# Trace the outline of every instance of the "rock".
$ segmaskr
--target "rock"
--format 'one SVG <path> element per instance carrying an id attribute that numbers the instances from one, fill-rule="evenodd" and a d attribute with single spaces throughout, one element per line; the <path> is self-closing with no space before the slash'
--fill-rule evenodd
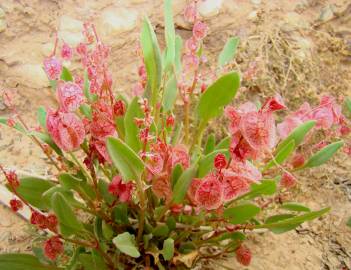
<path id="1" fill-rule="evenodd" d="M 0 33 L 6 30 L 7 25 L 5 20 L 4 19 L 0 19 Z"/>
<path id="2" fill-rule="evenodd" d="M 284 31 L 291 31 L 296 30 L 300 28 L 308 28 L 310 25 L 301 15 L 295 12 L 290 12 L 286 14 L 284 18 L 284 23 L 283 27 L 282 27 Z"/>
<path id="3" fill-rule="evenodd" d="M 204 0 L 199 3 L 198 9 L 201 16 L 206 17 L 211 17 L 217 15 L 221 9 L 223 0 Z"/>
<path id="4" fill-rule="evenodd" d="M 48 56 L 53 52 L 54 47 L 54 43 L 50 42 L 43 44 L 41 48 L 41 53 L 42 51 L 43 56 L 47 57 Z"/>
<path id="5" fill-rule="evenodd" d="M 47 87 L 49 86 L 49 82 L 41 64 L 25 64 L 23 65 L 14 67 L 13 72 L 15 77 L 16 76 L 19 83 L 31 88 L 40 88 Z"/>
<path id="6" fill-rule="evenodd" d="M 59 29 L 58 36 L 66 42 L 71 46 L 76 46 L 85 39 L 82 33 L 83 27 L 83 23 L 80 21 L 65 15 L 60 18 L 60 24 Z"/>
<path id="7" fill-rule="evenodd" d="M 103 11 L 100 17 L 99 26 L 101 33 L 106 36 L 118 34 L 124 32 L 129 31 L 135 28 L 137 21 L 138 15 L 137 11 L 129 9 L 122 8 L 118 8 L 112 7 L 114 8 L 109 8 Z"/>
<path id="8" fill-rule="evenodd" d="M 261 0 L 251 0 L 251 3 L 255 5 L 260 5 L 261 4 Z"/>
<path id="9" fill-rule="evenodd" d="M 334 14 L 335 6 L 331 5 L 327 5 L 329 6 L 325 6 L 322 10 L 320 15 L 319 20 L 323 22 L 327 21 L 333 18 L 334 16 Z"/>
<path id="10" fill-rule="evenodd" d="M 255 10 L 251 12 L 250 12 L 248 16 L 248 20 L 253 21 L 253 22 L 258 20 L 258 12 L 259 11 Z"/>
<path id="11" fill-rule="evenodd" d="M 0 19 L 6 18 L 5 17 L 5 13 L 3 9 L 1 7 L 0 10 Z"/>

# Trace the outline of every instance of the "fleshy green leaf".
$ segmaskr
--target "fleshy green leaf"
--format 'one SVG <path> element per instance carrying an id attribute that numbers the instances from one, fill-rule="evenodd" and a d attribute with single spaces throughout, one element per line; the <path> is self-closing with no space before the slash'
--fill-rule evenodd
<path id="1" fill-rule="evenodd" d="M 201 121 L 206 122 L 212 118 L 219 116 L 222 111 L 224 106 L 228 105 L 234 97 L 240 85 L 240 79 L 238 73 L 232 72 L 222 76 L 218 79 L 211 85 L 207 89 L 201 96 L 199 102 L 197 109 L 198 114 Z"/>
<path id="2" fill-rule="evenodd" d="M 65 67 L 62 68 L 61 78 L 62 80 L 67 81 L 73 81 L 73 77 L 69 70 Z"/>
<path id="3" fill-rule="evenodd" d="M 47 114 L 45 108 L 41 106 L 41 108 L 40 106 L 37 112 L 37 119 L 41 127 L 45 130 L 46 130 L 46 118 Z"/>
<path id="4" fill-rule="evenodd" d="M 165 260 L 171 260 L 174 255 L 174 240 L 171 238 L 169 238 L 165 240 L 163 244 L 163 248 L 161 252 Z"/>
<path id="5" fill-rule="evenodd" d="M 239 38 L 237 37 L 231 37 L 233 38 L 229 38 L 220 54 L 219 53 L 218 62 L 218 66 L 222 67 L 223 66 L 231 61 L 232 61 L 235 56 L 236 52 L 239 42 Z"/>
<path id="6" fill-rule="evenodd" d="M 292 140 L 290 142 L 283 147 L 281 149 L 275 156 L 274 158 L 275 160 L 271 159 L 273 160 L 269 161 L 263 169 L 262 171 L 265 171 L 275 166 L 277 165 L 275 164 L 281 164 L 292 154 L 295 149 L 295 142 L 296 141 Z"/>
<path id="7" fill-rule="evenodd" d="M 50 265 L 45 265 L 40 262 L 35 256 L 28 254 L 18 254 L 20 253 L 13 254 L 9 253 L 11 254 L 0 254 L 0 269 L 3 270 L 57 270 L 62 269 L 64 268 L 60 268 Z"/>
<path id="8" fill-rule="evenodd" d="M 164 5 L 165 30 L 166 50 L 166 54 L 165 69 L 167 69 L 173 66 L 175 58 L 175 32 L 173 20 L 172 5 L 172 0 L 165 0 Z"/>
<path id="9" fill-rule="evenodd" d="M 267 218 L 265 222 L 267 224 L 274 223 L 286 220 L 290 218 L 295 217 L 295 215 L 291 214 L 279 214 Z M 288 224 L 288 225 L 277 228 L 272 228 L 270 229 L 273 233 L 278 234 L 280 234 L 294 229 L 302 223 L 298 223 L 300 224 Z"/>
<path id="10" fill-rule="evenodd" d="M 344 143 L 343 141 L 340 141 L 329 144 L 322 149 L 313 155 L 305 164 L 302 168 L 310 168 L 319 166 L 325 163 L 342 147 Z"/>
<path id="11" fill-rule="evenodd" d="M 181 72 L 182 66 L 181 60 L 182 50 L 183 42 L 182 38 L 178 35 L 176 35 L 175 42 L 175 68 L 176 74 L 179 74 L 180 70 Z"/>
<path id="12" fill-rule="evenodd" d="M 215 143 L 215 136 L 214 134 L 210 134 L 207 139 L 207 141 L 205 145 L 204 154 L 206 155 L 214 151 L 216 141 Z"/>
<path id="13" fill-rule="evenodd" d="M 139 118 L 142 117 L 142 112 L 138 103 L 138 99 L 136 96 L 129 105 L 126 112 L 124 119 L 125 133 L 125 141 L 133 150 L 137 152 L 141 149 L 141 145 L 139 137 L 139 129 L 136 124 L 134 120 L 135 118 Z"/>
<path id="14" fill-rule="evenodd" d="M 157 40 L 155 33 L 151 24 L 147 17 L 145 18 L 142 26 L 141 39 L 141 45 L 144 57 L 144 61 L 146 68 L 148 83 L 146 92 L 146 96 L 150 99 L 152 107 L 156 104 L 159 92 L 160 82 L 161 84 L 162 70 L 162 65 L 160 49 Z"/>
<path id="15" fill-rule="evenodd" d="M 79 254 L 79 260 L 82 264 L 84 268 L 84 270 L 106 270 L 108 269 L 103 259 L 100 254 L 93 250 L 91 254 Z"/>
<path id="16" fill-rule="evenodd" d="M 64 196 L 60 193 L 56 192 L 52 197 L 51 200 L 52 200 L 51 204 L 53 209 L 58 219 L 60 227 L 61 234 L 65 236 L 70 236 L 70 235 L 79 233 L 84 230 L 83 224 L 79 222 L 76 215 L 72 210 L 70 206 Z"/>
<path id="17" fill-rule="evenodd" d="M 169 231 L 169 229 L 167 225 L 160 225 L 156 227 L 155 227 L 152 232 L 153 235 L 157 237 L 166 237 L 168 235 Z"/>
<path id="18" fill-rule="evenodd" d="M 144 169 L 144 163 L 140 158 L 131 148 L 118 138 L 109 137 L 107 140 L 107 147 L 108 151 L 113 163 L 119 171 L 123 177 L 124 181 L 136 180 L 140 177 Z"/>
<path id="19" fill-rule="evenodd" d="M 291 211 L 302 212 L 310 212 L 311 210 L 307 207 L 303 205 L 295 203 L 284 203 L 281 207 L 281 208 L 286 209 Z"/>
<path id="20" fill-rule="evenodd" d="M 276 192 L 277 188 L 277 186 L 276 181 L 267 179 L 265 180 L 260 181 L 260 184 L 253 183 L 250 187 L 251 188 L 250 192 L 247 193 L 241 196 L 234 200 L 248 199 L 252 199 L 255 198 L 259 196 L 266 195 L 272 195 Z"/>
<path id="21" fill-rule="evenodd" d="M 233 224 L 241 224 L 256 216 L 260 211 L 261 209 L 257 206 L 253 204 L 243 204 L 234 207 L 225 209 L 223 214 L 225 218 L 229 219 L 229 222 Z"/>
<path id="22" fill-rule="evenodd" d="M 197 165 L 193 165 L 193 166 L 184 171 L 178 180 L 174 187 L 173 192 L 173 202 L 177 204 L 182 203 L 189 186 L 192 180 L 196 173 L 197 167 Z"/>
<path id="23" fill-rule="evenodd" d="M 316 121 L 311 120 L 304 123 L 294 129 L 287 138 L 282 141 L 277 147 L 276 151 L 278 152 L 284 147 L 288 144 L 289 144 L 291 140 L 294 140 L 295 143 L 295 147 L 297 147 L 304 139 L 307 133 L 315 126 L 316 122 Z"/>
<path id="24" fill-rule="evenodd" d="M 165 112 L 171 111 L 172 110 L 177 97 L 177 91 L 178 93 L 177 84 L 176 78 L 173 74 L 168 81 L 167 81 L 164 92 L 163 103 L 163 108 Z"/>
<path id="25" fill-rule="evenodd" d="M 60 174 L 58 178 L 60 183 L 63 187 L 77 191 L 77 192 L 86 196 L 92 199 L 96 198 L 95 197 L 95 193 L 91 186 L 81 179 L 67 173 L 62 173 L 64 174 Z"/>
<path id="26" fill-rule="evenodd" d="M 128 205 L 124 203 L 120 203 L 122 204 L 119 204 L 113 208 L 112 214 L 114 221 L 118 224 L 124 225 L 125 224 L 129 224 L 128 213 Z"/>
<path id="27" fill-rule="evenodd" d="M 124 233 L 118 235 L 112 240 L 114 244 L 121 252 L 130 256 L 136 258 L 140 257 L 140 254 L 135 244 L 135 237 L 128 232 L 124 232 Z"/>
<path id="28" fill-rule="evenodd" d="M 227 160 L 229 157 L 229 150 L 221 149 L 223 150 L 216 150 L 202 158 L 199 162 L 199 164 L 198 177 L 201 178 L 205 176 L 213 169 L 214 165 L 214 158 L 215 158 L 217 154 L 221 153 L 225 155 L 226 155 Z"/>
<path id="29" fill-rule="evenodd" d="M 51 181 L 44 179 L 37 178 L 31 177 L 24 177 L 20 179 L 20 186 L 16 189 L 17 193 L 33 206 L 40 209 L 45 210 L 49 209 L 48 208 L 48 207 L 45 202 L 46 201 L 42 199 L 42 194 L 54 186 L 54 185 Z"/>
<path id="30" fill-rule="evenodd" d="M 179 178 L 183 172 L 183 168 L 182 168 L 181 164 L 177 163 L 172 172 L 171 178 L 172 188 L 174 187 L 174 186 L 177 182 Z"/>
<path id="31" fill-rule="evenodd" d="M 224 149 L 229 149 L 231 141 L 231 137 L 229 136 L 227 137 L 226 137 L 223 139 L 216 145 L 215 150 Z"/>
<path id="32" fill-rule="evenodd" d="M 90 120 L 92 119 L 92 110 L 90 106 L 90 105 L 83 103 L 85 104 L 81 104 L 79 108 L 80 112 L 86 117 Z"/>

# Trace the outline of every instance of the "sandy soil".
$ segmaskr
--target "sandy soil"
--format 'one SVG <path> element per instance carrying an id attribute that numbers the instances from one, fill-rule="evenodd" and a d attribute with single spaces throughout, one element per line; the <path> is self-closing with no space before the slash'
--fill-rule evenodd
<path id="1" fill-rule="evenodd" d="M 325 91 L 337 95 L 351 95 L 351 3 L 346 0 L 240 0 L 205 1 L 213 5 L 203 6 L 202 13 L 210 27 L 210 35 L 204 40 L 209 58 L 214 59 L 229 36 L 239 35 L 242 41 L 237 60 L 239 70 L 244 70 L 251 61 L 260 59 L 262 72 L 253 82 L 247 85 L 247 92 L 243 95 L 263 97 L 277 90 L 288 97 L 292 107 L 302 100 L 312 101 Z M 29 124 L 34 126 L 35 112 L 38 105 L 51 106 L 54 102 L 44 74 L 40 67 L 42 60 L 52 49 L 56 28 L 61 36 L 74 45 L 80 37 L 81 21 L 92 18 L 106 43 L 112 47 L 111 63 L 116 91 L 130 92 L 137 73 L 138 59 L 134 57 L 135 46 L 139 35 L 139 28 L 142 17 L 147 14 L 155 26 L 157 34 L 162 38 L 163 32 L 162 1 L 118 0 L 3 0 L 0 5 L 0 89 L 11 89 L 16 95 L 15 101 L 21 113 Z M 306 172 L 300 178 L 300 190 L 294 194 L 297 202 L 303 202 L 315 209 L 330 205 L 333 209 L 327 216 L 283 235 L 264 234 L 252 236 L 248 244 L 252 249 L 254 256 L 250 269 L 274 270 L 283 269 L 306 269 L 310 270 L 329 269 L 351 269 L 351 230 L 344 225 L 351 214 L 351 160 L 341 153 L 334 161 L 319 169 Z M 45 166 L 46 159 L 28 139 L 2 126 L 0 132 L 0 163 L 7 167 L 37 174 L 54 173 Z M 29 250 L 30 240 L 26 231 L 26 223 L 1 205 L 0 210 L 0 252 Z M 177 30 L 184 38 L 190 36 L 189 26 L 185 24 L 180 15 L 186 1 L 174 0 Z M 223 263 L 235 269 L 243 269 L 232 258 Z M 0 102 L 0 116 L 9 114 L 7 108 Z M 71 63 L 71 68 L 75 69 L 75 63 Z"/>

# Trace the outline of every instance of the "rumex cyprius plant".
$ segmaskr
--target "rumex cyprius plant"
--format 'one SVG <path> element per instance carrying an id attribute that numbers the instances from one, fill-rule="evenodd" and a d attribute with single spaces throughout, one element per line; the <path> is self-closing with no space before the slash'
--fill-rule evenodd
<path id="1" fill-rule="evenodd" d="M 108 68 L 109 49 L 99 38 L 92 23 L 84 24 L 85 42 L 74 48 L 63 42 L 61 52 L 57 54 L 58 42 L 52 55 L 44 60 L 44 68 L 57 97 L 58 108 L 38 109 L 39 128 L 30 129 L 13 106 L 9 93 L 4 93 L 4 100 L 13 113 L 10 117 L 0 119 L 1 123 L 10 126 L 31 137 L 46 154 L 51 165 L 56 168 L 57 174 L 48 179 L 19 175 L 1 167 L 8 187 L 15 197 L 9 203 L 15 213 L 26 206 L 31 212 L 30 224 L 43 233 L 34 241 L 34 256 L 27 254 L 0 254 L 0 269 L 172 269 L 192 268 L 198 261 L 234 254 L 238 262 L 246 266 L 250 264 L 252 253 L 244 243 L 247 232 L 265 229 L 279 234 L 293 229 L 302 223 L 317 218 L 327 212 L 329 207 L 314 211 L 303 205 L 289 200 L 291 189 L 298 184 L 296 172 L 324 164 L 344 144 L 340 137 L 347 137 L 350 131 L 349 123 L 333 96 L 324 96 L 316 108 L 304 103 L 297 111 L 285 113 L 288 109 L 279 95 L 267 99 L 261 107 L 249 101 L 239 106 L 230 106 L 240 86 L 240 74 L 229 70 L 238 44 L 238 38 L 229 39 L 218 58 L 218 66 L 208 69 L 202 41 L 208 33 L 208 27 L 198 16 L 195 2 L 186 7 L 184 14 L 187 21 L 193 25 L 193 34 L 184 44 L 174 30 L 170 0 L 165 0 L 165 30 L 166 48 L 162 54 L 149 19 L 144 19 L 138 52 L 143 62 L 138 69 L 139 79 L 133 90 L 133 99 L 114 94 L 112 76 Z M 224 114 L 228 121 L 227 136 L 218 141 L 215 135 L 205 131 L 210 123 Z M 63 63 L 77 57 L 84 71 L 71 73 Z M 215 248 L 215 252 L 209 252 L 209 248 Z"/>

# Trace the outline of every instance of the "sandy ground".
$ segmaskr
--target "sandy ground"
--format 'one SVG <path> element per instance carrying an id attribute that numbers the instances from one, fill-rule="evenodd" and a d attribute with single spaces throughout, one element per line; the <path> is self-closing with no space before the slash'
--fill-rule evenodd
<path id="1" fill-rule="evenodd" d="M 210 27 L 210 35 L 204 40 L 210 60 L 216 56 L 229 36 L 239 35 L 242 41 L 237 60 L 239 69 L 244 70 L 250 61 L 262 59 L 262 71 L 256 80 L 247 86 L 247 95 L 263 97 L 277 90 L 288 97 L 292 106 L 306 99 L 312 101 L 325 91 L 337 95 L 351 95 L 351 31 L 351 2 L 344 0 L 234 0 L 214 1 L 206 0 L 201 11 Z M 34 127 L 35 110 L 40 105 L 49 106 L 55 103 L 40 65 L 43 58 L 50 53 L 53 44 L 55 31 L 69 43 L 76 44 L 80 38 L 81 22 L 88 19 L 93 20 L 106 43 L 112 47 L 111 63 L 116 91 L 130 92 L 136 77 L 139 60 L 133 56 L 142 19 L 147 13 L 161 39 L 163 34 L 162 1 L 118 0 L 1 0 L 0 9 L 0 88 L 10 89 L 17 94 L 15 101 L 23 117 Z M 252 264 L 248 269 L 276 270 L 281 269 L 306 269 L 310 270 L 329 269 L 351 269 L 351 230 L 344 225 L 351 214 L 351 160 L 341 153 L 335 160 L 322 168 L 306 172 L 300 178 L 300 190 L 294 194 L 297 202 L 305 202 L 309 207 L 317 209 L 329 205 L 333 209 L 327 216 L 303 226 L 296 230 L 283 235 L 264 234 L 252 236 L 248 244 L 254 253 Z M 53 173 L 45 165 L 45 158 L 30 140 L 2 126 L 0 132 L 0 163 L 7 167 L 36 174 Z M 0 210 L 0 252 L 28 251 L 30 244 L 25 222 L 1 205 Z M 190 36 L 189 26 L 182 20 L 181 13 L 186 1 L 174 0 L 177 32 L 185 38 Z M 235 269 L 244 269 L 236 263 L 234 258 L 223 263 Z M 7 108 L 0 101 L 0 116 L 9 114 Z M 74 69 L 76 64 L 72 63 L 70 68 Z"/>

